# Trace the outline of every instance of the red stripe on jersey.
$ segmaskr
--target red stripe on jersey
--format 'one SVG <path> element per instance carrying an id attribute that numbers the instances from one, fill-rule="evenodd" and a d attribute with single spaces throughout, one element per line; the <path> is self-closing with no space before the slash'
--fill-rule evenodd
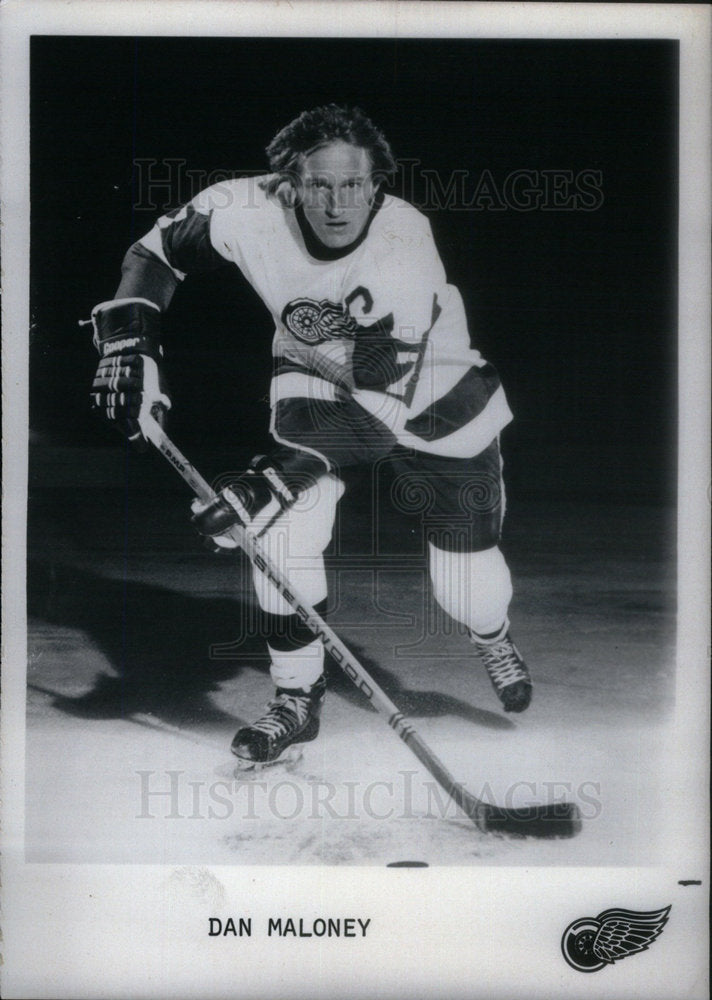
<path id="1" fill-rule="evenodd" d="M 500 386 L 499 374 L 491 364 L 487 364 L 480 368 L 473 367 L 444 395 L 435 401 L 417 416 L 406 423 L 405 430 L 426 441 L 434 441 L 448 436 L 468 424 L 482 412 L 493 395 Z"/>

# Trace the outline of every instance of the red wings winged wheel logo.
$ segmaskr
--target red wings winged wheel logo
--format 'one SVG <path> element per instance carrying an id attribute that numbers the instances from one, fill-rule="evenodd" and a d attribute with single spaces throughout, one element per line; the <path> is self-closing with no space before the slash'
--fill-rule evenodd
<path id="1" fill-rule="evenodd" d="M 564 958 L 571 967 L 582 972 L 594 972 L 634 953 L 645 951 L 660 935 L 667 922 L 671 906 L 662 909 L 644 912 L 617 908 L 603 911 L 595 918 L 581 918 L 570 924 L 564 932 L 562 939 L 562 950 Z"/>

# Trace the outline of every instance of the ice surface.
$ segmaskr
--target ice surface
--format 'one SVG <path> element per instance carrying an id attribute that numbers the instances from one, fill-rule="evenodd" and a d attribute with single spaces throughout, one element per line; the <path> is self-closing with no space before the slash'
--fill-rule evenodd
<path id="1" fill-rule="evenodd" d="M 250 778 L 233 776 L 228 746 L 235 729 L 260 711 L 271 692 L 263 643 L 250 633 L 251 591 L 244 564 L 202 552 L 191 535 L 182 497 L 132 491 L 128 507 L 120 490 L 81 493 L 82 532 L 64 511 L 68 497 L 59 490 L 38 492 L 31 507 L 26 839 L 28 861 L 376 865 L 407 859 L 435 865 L 655 864 L 662 858 L 660 773 L 674 688 L 674 592 L 669 511 L 654 508 L 529 504 L 510 512 L 506 549 L 517 588 L 511 612 L 514 638 L 529 662 L 535 683 L 533 705 L 523 716 L 505 716 L 466 638 L 441 621 L 430 602 L 422 558 L 397 527 L 386 533 L 393 550 L 360 552 L 354 540 L 329 556 L 334 628 L 406 714 L 458 780 L 479 797 L 515 806 L 564 798 L 578 802 L 584 817 L 582 833 L 570 840 L 515 839 L 482 834 L 453 805 L 411 754 L 333 664 L 321 734 L 294 770 L 273 769 Z"/>

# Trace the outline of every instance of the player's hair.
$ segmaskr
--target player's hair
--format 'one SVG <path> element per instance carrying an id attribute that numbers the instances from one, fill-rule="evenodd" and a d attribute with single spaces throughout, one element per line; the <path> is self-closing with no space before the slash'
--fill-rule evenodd
<path id="1" fill-rule="evenodd" d="M 396 164 L 389 144 L 385 137 L 360 108 L 342 106 L 332 103 L 303 112 L 277 133 L 266 148 L 270 169 L 274 175 L 273 189 L 298 175 L 300 158 L 329 143 L 340 140 L 356 147 L 365 149 L 369 154 L 373 173 L 379 181 L 388 180 L 396 173 Z"/>

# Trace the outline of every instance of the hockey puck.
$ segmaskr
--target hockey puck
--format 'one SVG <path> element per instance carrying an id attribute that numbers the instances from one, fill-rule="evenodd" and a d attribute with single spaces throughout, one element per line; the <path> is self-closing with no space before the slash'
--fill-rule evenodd
<path id="1" fill-rule="evenodd" d="M 393 868 L 425 868 L 429 867 L 428 863 L 421 861 L 403 860 L 401 861 L 396 861 L 388 863 L 386 867 Z"/>

